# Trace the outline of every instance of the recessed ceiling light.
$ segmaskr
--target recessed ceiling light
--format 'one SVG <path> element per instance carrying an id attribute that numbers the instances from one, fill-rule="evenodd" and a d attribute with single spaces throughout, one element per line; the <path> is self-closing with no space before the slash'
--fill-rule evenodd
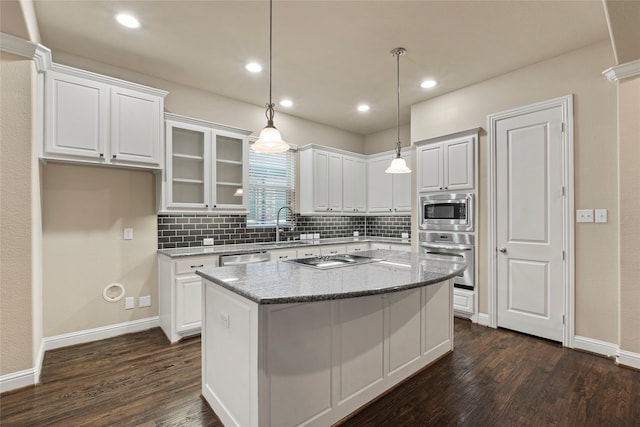
<path id="1" fill-rule="evenodd" d="M 370 107 L 368 105 L 364 104 L 360 104 L 359 106 L 358 104 L 357 110 L 361 112 L 365 112 L 370 110 Z"/>
<path id="2" fill-rule="evenodd" d="M 287 99 L 283 99 L 280 103 L 281 106 L 286 107 L 290 107 L 294 104 L 293 103 L 291 100 Z"/>
<path id="3" fill-rule="evenodd" d="M 424 81 L 420 84 L 421 87 L 426 89 L 435 87 L 437 84 L 438 83 L 434 80 L 429 79 Z"/>
<path id="4" fill-rule="evenodd" d="M 122 25 L 128 28 L 139 28 L 140 26 L 140 22 L 133 16 L 128 14 L 122 13 L 115 16 L 116 20 Z"/>
<path id="5" fill-rule="evenodd" d="M 252 62 L 253 63 L 250 63 L 246 64 L 245 69 L 251 72 L 256 73 L 262 71 L 262 67 L 260 64 Z"/>

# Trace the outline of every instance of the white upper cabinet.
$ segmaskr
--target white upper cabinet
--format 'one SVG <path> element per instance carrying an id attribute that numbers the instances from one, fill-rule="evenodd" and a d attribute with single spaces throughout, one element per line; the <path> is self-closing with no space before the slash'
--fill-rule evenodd
<path id="1" fill-rule="evenodd" d="M 366 174 L 367 169 L 366 161 L 360 158 L 344 155 L 342 164 L 343 168 L 343 175 L 342 173 L 343 183 L 342 194 L 343 200 L 342 204 L 343 212 L 347 212 L 362 213 L 366 212 L 367 175 Z"/>
<path id="2" fill-rule="evenodd" d="M 389 166 L 393 158 L 393 154 L 389 153 L 368 159 L 368 211 L 379 213 L 407 213 L 411 211 L 411 178 L 412 174 L 391 174 L 384 172 Z M 411 163 L 411 156 L 409 151 L 403 151 L 401 155 L 409 166 Z"/>
<path id="3" fill-rule="evenodd" d="M 163 165 L 162 119 L 164 100 L 167 92 L 60 65 L 55 64 L 45 73 L 44 122 L 44 145 L 41 157 L 48 160 L 53 160 L 143 168 L 160 169 Z"/>
<path id="4" fill-rule="evenodd" d="M 300 213 L 340 213 L 344 211 L 343 201 L 344 189 L 348 185 L 345 181 L 344 160 L 346 156 L 334 150 L 320 149 L 311 145 L 300 148 Z M 353 213 L 353 207 L 348 211 Z"/>
<path id="5" fill-rule="evenodd" d="M 417 158 L 418 192 L 426 192 L 453 191 L 467 189 L 473 189 L 474 185 L 475 163 L 475 147 L 477 139 L 477 133 L 434 142 L 417 143 Z"/>
<path id="6" fill-rule="evenodd" d="M 166 113 L 166 148 L 167 158 L 165 172 L 161 185 L 163 192 L 160 196 L 162 200 L 159 210 L 176 211 L 201 211 L 222 210 L 245 211 L 247 196 L 244 189 L 247 178 L 248 136 L 251 132 L 175 115 Z M 243 189 L 242 195 L 237 195 L 237 189 Z"/>

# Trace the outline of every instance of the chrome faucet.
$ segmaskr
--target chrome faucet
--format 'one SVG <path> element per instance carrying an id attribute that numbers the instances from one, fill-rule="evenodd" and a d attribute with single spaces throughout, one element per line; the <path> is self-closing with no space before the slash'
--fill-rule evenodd
<path id="1" fill-rule="evenodd" d="M 291 207 L 287 205 L 285 205 L 280 208 L 277 212 L 276 219 L 276 242 L 280 242 L 280 213 L 283 209 L 287 209 L 291 214 L 291 222 L 290 231 L 294 230 L 296 225 L 295 222 L 295 215 Z M 286 222 L 286 218 L 285 216 L 285 220 Z"/>

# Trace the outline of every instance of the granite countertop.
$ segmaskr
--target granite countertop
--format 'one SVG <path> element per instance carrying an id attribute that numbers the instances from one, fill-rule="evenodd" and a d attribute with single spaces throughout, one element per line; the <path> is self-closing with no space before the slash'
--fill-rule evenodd
<path id="1" fill-rule="evenodd" d="M 388 293 L 434 284 L 453 277 L 465 270 L 466 264 L 439 260 L 411 252 L 387 250 L 374 250 L 358 253 L 361 255 L 382 258 L 383 261 L 324 270 L 317 269 L 284 261 L 275 261 L 237 266 L 211 267 L 197 270 L 196 274 L 259 304 L 297 303 L 347 298 Z"/>
<path id="2" fill-rule="evenodd" d="M 382 237 L 347 237 L 343 238 L 334 238 L 315 240 L 299 240 L 274 242 L 238 244 L 234 245 L 202 246 L 185 248 L 163 249 L 159 249 L 157 253 L 173 258 L 193 256 L 208 255 L 239 254 L 253 252 L 262 250 L 267 251 L 279 249 L 288 249 L 302 247 L 354 243 L 383 242 L 381 243 L 403 244 L 410 245 L 410 239 L 405 239 Z"/>

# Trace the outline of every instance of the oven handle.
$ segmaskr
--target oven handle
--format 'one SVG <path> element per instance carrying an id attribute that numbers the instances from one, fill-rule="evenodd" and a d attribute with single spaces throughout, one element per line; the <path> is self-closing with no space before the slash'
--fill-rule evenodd
<path id="1" fill-rule="evenodd" d="M 433 252 L 429 250 L 426 251 L 427 254 L 442 255 L 456 257 L 460 258 L 464 258 L 463 255 L 445 252 Z"/>
<path id="2" fill-rule="evenodd" d="M 471 251 L 472 249 L 471 247 L 457 246 L 444 245 L 440 245 L 426 244 L 423 243 L 419 245 L 427 249 L 443 249 L 447 250 L 464 251 Z"/>

